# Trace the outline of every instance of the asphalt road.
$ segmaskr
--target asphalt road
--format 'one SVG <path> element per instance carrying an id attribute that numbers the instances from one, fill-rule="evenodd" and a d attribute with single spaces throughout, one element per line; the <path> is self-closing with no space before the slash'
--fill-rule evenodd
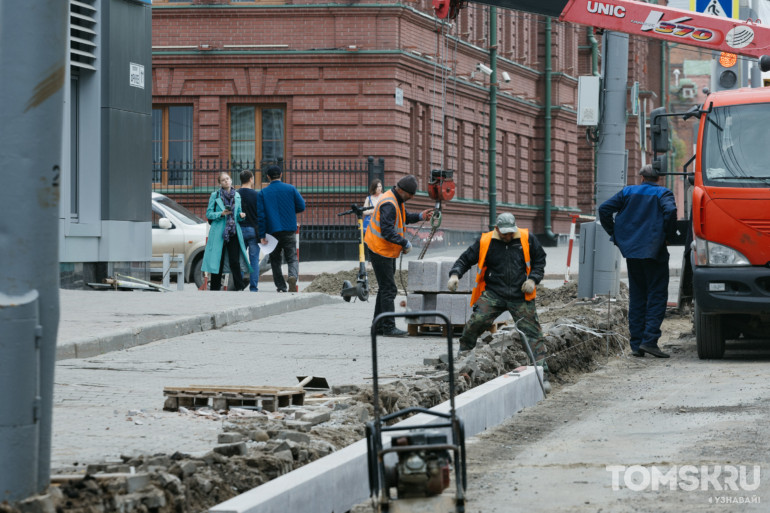
<path id="1" fill-rule="evenodd" d="M 765 340 L 729 344 L 723 361 L 698 361 L 689 319 L 676 317 L 665 320 L 663 348 L 672 351 L 672 359 L 636 358 L 612 358 L 600 371 L 582 377 L 577 383 L 561 388 L 541 403 L 514 416 L 509 421 L 471 440 L 468 445 L 469 463 L 468 512 L 499 513 L 522 509 L 531 512 L 674 512 L 717 511 L 769 511 L 770 496 L 770 456 L 765 448 L 770 431 L 770 347 Z"/>

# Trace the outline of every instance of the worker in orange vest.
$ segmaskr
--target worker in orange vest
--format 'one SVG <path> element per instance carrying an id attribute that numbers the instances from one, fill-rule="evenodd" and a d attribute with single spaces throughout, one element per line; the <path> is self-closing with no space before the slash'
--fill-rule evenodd
<path id="1" fill-rule="evenodd" d="M 457 290 L 460 278 L 477 263 L 476 287 L 471 294 L 472 315 L 465 325 L 460 341 L 460 351 L 468 351 L 474 348 L 479 335 L 490 328 L 497 317 L 505 311 L 509 311 L 518 328 L 523 332 L 533 349 L 537 363 L 547 372 L 546 349 L 535 306 L 536 286 L 543 278 L 546 261 L 546 254 L 536 237 L 527 230 L 518 228 L 513 214 L 505 213 L 498 216 L 495 228 L 491 231 L 483 234 L 455 262 L 449 273 L 448 290 L 453 292 Z M 550 390 L 550 384 L 546 384 L 546 391 Z"/>
<path id="2" fill-rule="evenodd" d="M 381 313 L 395 311 L 395 300 L 398 290 L 395 280 L 396 260 L 402 253 L 407 254 L 413 245 L 405 238 L 405 225 L 432 218 L 433 209 L 426 209 L 419 213 L 407 213 L 404 203 L 414 197 L 417 189 L 417 181 L 414 176 L 408 175 L 401 178 L 391 190 L 383 194 L 376 206 L 365 235 L 365 242 L 370 251 L 370 258 L 378 285 L 378 291 L 375 303 L 374 319 Z M 399 337 L 407 336 L 407 332 L 396 327 L 394 318 L 385 318 L 377 328 L 377 334 L 386 336 Z"/>

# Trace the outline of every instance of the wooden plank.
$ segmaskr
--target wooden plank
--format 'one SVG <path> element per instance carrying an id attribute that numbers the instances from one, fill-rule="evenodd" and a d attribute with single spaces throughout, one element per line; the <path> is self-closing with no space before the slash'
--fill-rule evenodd
<path id="1" fill-rule="evenodd" d="M 164 392 L 194 392 L 198 393 L 209 392 L 234 392 L 259 394 L 260 393 L 276 393 L 280 392 L 287 393 L 297 393 L 305 391 L 303 387 L 290 386 L 284 387 L 256 386 L 200 386 L 192 385 L 185 387 L 164 387 Z"/>

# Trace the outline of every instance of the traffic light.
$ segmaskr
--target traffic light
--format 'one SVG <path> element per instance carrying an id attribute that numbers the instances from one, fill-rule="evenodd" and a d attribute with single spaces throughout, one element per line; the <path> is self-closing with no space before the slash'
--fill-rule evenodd
<path id="1" fill-rule="evenodd" d="M 712 91 L 718 91 L 734 89 L 741 87 L 741 78 L 739 61 L 736 54 L 726 52 L 722 52 L 713 62 L 712 73 Z"/>

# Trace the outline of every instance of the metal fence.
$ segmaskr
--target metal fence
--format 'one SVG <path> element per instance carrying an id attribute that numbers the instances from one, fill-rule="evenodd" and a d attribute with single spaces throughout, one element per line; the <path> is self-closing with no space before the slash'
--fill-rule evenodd
<path id="1" fill-rule="evenodd" d="M 296 186 L 306 203 L 306 211 L 297 217 L 300 224 L 300 241 L 306 243 L 302 250 L 305 259 L 324 259 L 347 258 L 351 254 L 357 255 L 357 248 L 353 243 L 358 240 L 354 216 L 338 217 L 337 213 L 348 210 L 353 203 L 362 205 L 368 194 L 369 185 L 376 177 L 384 182 L 384 158 L 369 158 L 356 160 L 304 160 L 296 159 L 274 162 L 236 162 L 225 160 L 205 160 L 189 162 L 176 162 L 154 163 L 152 172 L 153 190 L 168 196 L 204 218 L 210 194 L 219 187 L 218 176 L 223 171 L 230 174 L 236 187 L 240 183 L 239 173 L 246 168 L 255 174 L 255 188 L 265 187 L 269 181 L 265 173 L 269 165 L 277 165 L 283 169 L 282 181 Z M 345 248 L 337 247 L 344 243 Z"/>

